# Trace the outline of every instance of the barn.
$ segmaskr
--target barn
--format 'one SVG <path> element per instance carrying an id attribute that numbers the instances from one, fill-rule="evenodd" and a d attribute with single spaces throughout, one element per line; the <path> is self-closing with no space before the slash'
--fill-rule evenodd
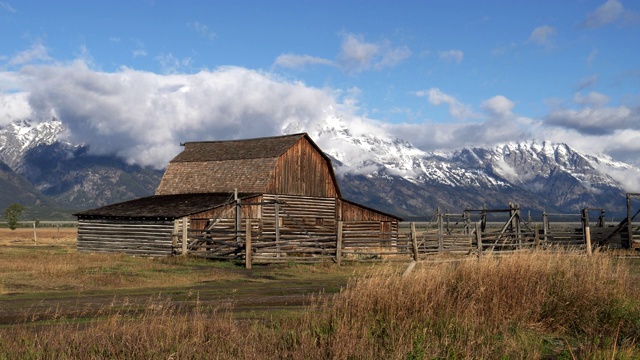
<path id="1" fill-rule="evenodd" d="M 330 158 L 318 147 L 306 133 L 292 135 L 225 141 L 186 142 L 182 152 L 169 162 L 155 195 L 77 213 L 78 221 L 78 251 L 83 252 L 121 252 L 134 255 L 155 256 L 190 253 L 211 258 L 245 258 L 247 254 L 247 241 L 253 243 L 249 253 L 255 260 L 296 259 L 315 260 L 334 257 L 339 247 L 339 237 L 344 227 L 357 229 L 385 239 L 397 239 L 399 218 L 342 198 Z"/>

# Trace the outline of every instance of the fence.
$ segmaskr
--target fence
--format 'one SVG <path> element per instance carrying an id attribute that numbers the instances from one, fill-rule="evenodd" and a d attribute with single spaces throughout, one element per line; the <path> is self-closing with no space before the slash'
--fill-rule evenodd
<path id="1" fill-rule="evenodd" d="M 602 239 L 611 235 L 615 228 L 605 226 L 603 211 L 594 227 L 589 227 L 588 208 L 580 214 L 543 214 L 543 223 L 534 223 L 521 217 L 518 205 L 511 205 L 506 209 L 494 209 L 466 210 L 461 214 L 438 213 L 432 221 L 404 223 L 399 226 L 382 227 L 378 221 L 365 221 L 337 222 L 328 226 L 300 229 L 269 227 L 259 220 L 245 220 L 240 228 L 233 219 L 219 221 L 214 229 L 197 230 L 189 229 L 189 223 L 177 222 L 174 231 L 174 252 L 213 259 L 243 261 L 249 269 L 253 263 L 308 262 L 334 261 L 339 264 L 345 261 L 407 260 L 412 258 L 416 260 L 433 254 L 450 253 L 482 255 L 485 251 L 502 253 L 519 250 L 552 246 L 587 250 L 587 239 L 594 233 L 594 247 L 602 243 Z"/>

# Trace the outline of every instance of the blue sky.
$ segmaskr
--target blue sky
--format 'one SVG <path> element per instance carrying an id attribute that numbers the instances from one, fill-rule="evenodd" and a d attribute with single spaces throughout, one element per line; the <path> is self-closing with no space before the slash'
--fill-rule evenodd
<path id="1" fill-rule="evenodd" d="M 406 139 L 425 151 L 454 149 L 466 146 L 489 146 L 516 140 L 545 140 L 564 142 L 582 151 L 605 154 L 640 166 L 640 3 L 627 0 L 503 1 L 24 1 L 0 0 L 0 127 L 18 118 L 46 120 L 55 115 L 66 125 L 68 140 L 87 143 L 98 153 L 116 153 L 138 164 L 161 166 L 177 152 L 182 141 L 276 135 L 289 123 L 299 121 L 300 128 L 309 131 L 328 116 L 339 117 L 357 132 L 381 132 Z"/>

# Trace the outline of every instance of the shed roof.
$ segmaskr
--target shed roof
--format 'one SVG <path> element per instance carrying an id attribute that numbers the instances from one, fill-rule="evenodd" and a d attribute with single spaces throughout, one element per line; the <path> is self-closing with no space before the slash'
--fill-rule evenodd
<path id="1" fill-rule="evenodd" d="M 73 215 L 80 217 L 140 218 L 177 218 L 194 214 L 212 209 L 226 204 L 233 200 L 233 193 L 202 193 L 197 194 L 156 195 L 132 200 L 81 212 Z M 242 193 L 237 196 L 243 200 L 257 195 L 257 194 Z"/>

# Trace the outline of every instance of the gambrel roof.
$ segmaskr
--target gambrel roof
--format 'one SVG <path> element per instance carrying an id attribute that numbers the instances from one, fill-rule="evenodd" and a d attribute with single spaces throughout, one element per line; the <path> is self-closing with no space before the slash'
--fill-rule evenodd
<path id="1" fill-rule="evenodd" d="M 156 195 L 188 193 L 231 192 L 237 190 L 246 193 L 285 193 L 301 195 L 340 197 L 339 189 L 330 159 L 312 140 L 306 133 L 241 140 L 222 141 L 185 142 L 183 152 L 177 155 L 169 164 L 157 190 Z"/>

